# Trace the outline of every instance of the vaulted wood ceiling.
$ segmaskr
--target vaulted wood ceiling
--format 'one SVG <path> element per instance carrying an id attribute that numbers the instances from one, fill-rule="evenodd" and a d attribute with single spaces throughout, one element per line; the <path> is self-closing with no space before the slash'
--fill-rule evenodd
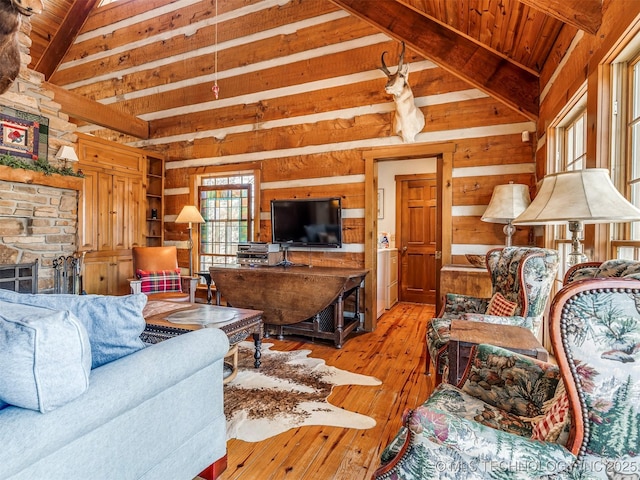
<path id="1" fill-rule="evenodd" d="M 534 120 L 538 117 L 539 77 L 546 62 L 551 60 L 557 63 L 565 52 L 571 39 L 579 29 L 590 35 L 595 34 L 600 26 L 603 9 L 599 0 L 330 0 L 336 5 L 399 41 L 404 41 L 410 49 L 466 82 Z M 45 12 L 31 18 L 32 29 L 31 68 L 44 74 L 46 79 L 63 87 L 70 82 L 68 78 L 56 75 L 56 70 L 69 54 L 72 45 L 86 22 L 98 17 L 107 17 L 117 10 L 122 15 L 136 11 L 136 3 L 143 1 L 158 7 L 173 2 L 168 0 L 123 0 L 98 8 L 99 0 L 44 0 Z M 109 115 L 111 108 L 107 106 L 92 108 L 93 100 L 59 92 L 58 100 L 72 117 L 100 125 L 141 138 L 148 138 L 148 122 L 133 118 L 138 112 L 120 110 L 117 115 Z M 209 14 L 214 15 L 215 0 L 206 1 Z M 257 4 L 259 0 L 245 0 L 246 7 Z M 73 52 L 74 59 L 83 53 Z M 558 42 L 562 35 L 568 41 Z M 194 51 L 202 46 L 194 43 Z M 172 29 L 171 24 L 161 28 Z"/>

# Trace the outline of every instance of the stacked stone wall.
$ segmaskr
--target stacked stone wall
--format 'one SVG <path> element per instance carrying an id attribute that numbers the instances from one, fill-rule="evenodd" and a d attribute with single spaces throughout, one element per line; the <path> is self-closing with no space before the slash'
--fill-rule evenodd
<path id="1" fill-rule="evenodd" d="M 54 272 L 52 263 L 57 257 L 75 255 L 77 249 L 78 191 L 4 180 L 0 177 L 0 264 L 30 263 L 39 260 L 39 292 L 52 291 Z M 60 104 L 56 103 L 52 92 L 46 89 L 43 75 L 28 68 L 31 58 L 29 53 L 31 25 L 28 18 L 24 18 L 20 36 L 22 64 L 19 76 L 9 90 L 0 96 L 0 105 L 43 116 L 49 118 L 48 162 L 56 166 L 60 166 L 54 156 L 62 145 L 75 146 L 77 128 L 61 110 Z"/>

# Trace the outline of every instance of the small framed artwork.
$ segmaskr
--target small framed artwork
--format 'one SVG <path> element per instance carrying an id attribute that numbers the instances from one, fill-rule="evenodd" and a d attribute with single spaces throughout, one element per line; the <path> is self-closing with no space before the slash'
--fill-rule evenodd
<path id="1" fill-rule="evenodd" d="M 379 219 L 383 219 L 384 217 L 384 189 L 378 189 L 377 200 L 377 218 Z"/>
<path id="2" fill-rule="evenodd" d="M 21 157 L 25 157 L 34 160 L 38 160 L 39 134 L 39 123 L 34 120 L 23 119 L 0 113 L 0 153 Z"/>

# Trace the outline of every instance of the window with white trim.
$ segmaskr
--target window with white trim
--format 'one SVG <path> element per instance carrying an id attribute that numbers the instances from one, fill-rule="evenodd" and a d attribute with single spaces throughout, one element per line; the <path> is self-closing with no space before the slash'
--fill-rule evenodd
<path id="1" fill-rule="evenodd" d="M 619 191 L 635 206 L 640 207 L 640 55 L 635 46 L 635 55 L 629 57 L 628 53 L 623 53 L 613 65 L 612 72 L 613 97 L 612 116 L 612 145 L 611 154 L 612 162 L 611 177 Z M 640 260 L 640 222 L 614 224 L 612 233 L 610 258 L 616 258 L 634 260 Z"/>
<path id="2" fill-rule="evenodd" d="M 550 157 L 549 173 L 556 173 L 579 170 L 586 168 L 586 127 L 587 123 L 586 106 L 586 84 L 575 96 L 558 118 L 551 130 L 550 148 L 553 153 Z M 566 271 L 568 255 L 572 251 L 571 236 L 567 224 L 549 225 L 547 231 L 551 242 L 550 246 L 559 252 L 560 260 L 560 265 L 557 278 L 560 283 Z"/>
<path id="3" fill-rule="evenodd" d="M 243 174 L 208 177 L 203 178 L 198 189 L 198 204 L 200 212 L 205 221 L 200 227 L 200 239 L 198 249 L 199 271 L 208 271 L 209 267 L 213 265 L 236 263 L 236 256 L 238 243 L 252 241 L 254 237 L 253 232 L 253 213 L 255 206 L 255 179 L 253 174 Z"/>

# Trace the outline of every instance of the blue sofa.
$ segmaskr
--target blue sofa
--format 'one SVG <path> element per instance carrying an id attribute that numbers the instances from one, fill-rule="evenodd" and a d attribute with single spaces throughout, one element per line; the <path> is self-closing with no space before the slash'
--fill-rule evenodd
<path id="1" fill-rule="evenodd" d="M 190 480 L 199 475 L 213 479 L 226 465 L 226 423 L 223 410 L 222 360 L 229 347 L 227 336 L 220 329 L 202 329 L 147 347 L 138 338 L 145 325 L 142 310 L 147 300 L 143 294 L 120 297 L 20 294 L 0 289 L 0 464 L 0 479 L 25 480 L 147 479 Z"/>

